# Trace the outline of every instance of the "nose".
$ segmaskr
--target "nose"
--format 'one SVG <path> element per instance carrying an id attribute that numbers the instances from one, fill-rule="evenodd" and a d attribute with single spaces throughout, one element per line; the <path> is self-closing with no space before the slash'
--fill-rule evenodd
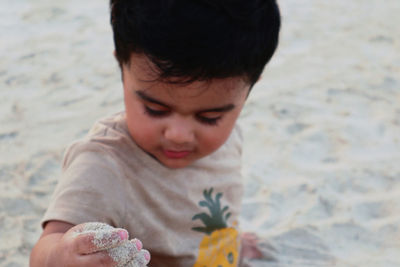
<path id="1" fill-rule="evenodd" d="M 165 128 L 164 133 L 164 135 L 165 139 L 174 144 L 183 144 L 192 143 L 194 140 L 194 130 L 190 122 L 190 119 L 186 118 L 174 118 L 169 121 L 169 122 Z"/>

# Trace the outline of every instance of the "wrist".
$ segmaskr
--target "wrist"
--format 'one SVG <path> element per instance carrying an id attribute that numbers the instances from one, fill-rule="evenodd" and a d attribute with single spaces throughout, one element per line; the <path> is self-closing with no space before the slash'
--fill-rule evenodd
<path id="1" fill-rule="evenodd" d="M 44 267 L 49 267 L 62 266 L 62 261 L 61 257 L 62 255 L 59 251 L 59 245 L 63 234 L 54 234 L 54 236 L 49 237 L 48 244 L 46 248 L 46 250 L 44 262 Z"/>

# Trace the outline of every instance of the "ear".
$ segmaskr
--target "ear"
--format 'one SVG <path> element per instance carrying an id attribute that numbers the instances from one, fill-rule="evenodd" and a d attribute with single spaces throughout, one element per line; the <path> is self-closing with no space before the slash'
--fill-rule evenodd
<path id="1" fill-rule="evenodd" d="M 116 59 L 116 50 L 114 48 L 113 53 L 113 54 Z"/>

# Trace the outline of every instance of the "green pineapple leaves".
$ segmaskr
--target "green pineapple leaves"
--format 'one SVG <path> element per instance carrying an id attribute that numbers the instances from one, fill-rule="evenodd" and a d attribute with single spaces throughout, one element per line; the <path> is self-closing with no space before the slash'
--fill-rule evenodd
<path id="1" fill-rule="evenodd" d="M 205 227 L 193 227 L 192 230 L 201 232 L 205 233 L 209 235 L 213 232 L 219 229 L 227 228 L 227 221 L 231 215 L 231 212 L 226 213 L 229 209 L 227 205 L 221 209 L 220 199 L 222 198 L 223 194 L 221 193 L 217 193 L 214 201 L 212 197 L 213 187 L 208 190 L 204 190 L 203 193 L 205 200 L 200 201 L 199 206 L 208 208 L 210 214 L 204 213 L 200 213 L 193 216 L 192 220 L 200 219 L 204 223 Z"/>

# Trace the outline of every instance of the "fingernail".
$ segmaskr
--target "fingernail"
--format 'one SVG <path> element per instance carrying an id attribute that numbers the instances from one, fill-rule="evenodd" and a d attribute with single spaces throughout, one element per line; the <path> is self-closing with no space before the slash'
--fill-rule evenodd
<path id="1" fill-rule="evenodd" d="M 128 235 L 127 231 L 123 230 L 119 230 L 121 231 L 118 231 L 119 237 L 122 239 L 120 240 L 124 240 L 128 239 Z"/>
<path id="2" fill-rule="evenodd" d="M 150 251 L 148 251 L 144 249 L 145 250 L 142 250 L 143 255 L 147 262 L 148 263 L 150 261 L 151 257 L 150 253 L 148 252 Z"/>
<path id="3" fill-rule="evenodd" d="M 137 239 L 134 239 L 135 244 L 138 251 L 142 249 L 143 247 L 143 245 L 141 241 Z"/>

